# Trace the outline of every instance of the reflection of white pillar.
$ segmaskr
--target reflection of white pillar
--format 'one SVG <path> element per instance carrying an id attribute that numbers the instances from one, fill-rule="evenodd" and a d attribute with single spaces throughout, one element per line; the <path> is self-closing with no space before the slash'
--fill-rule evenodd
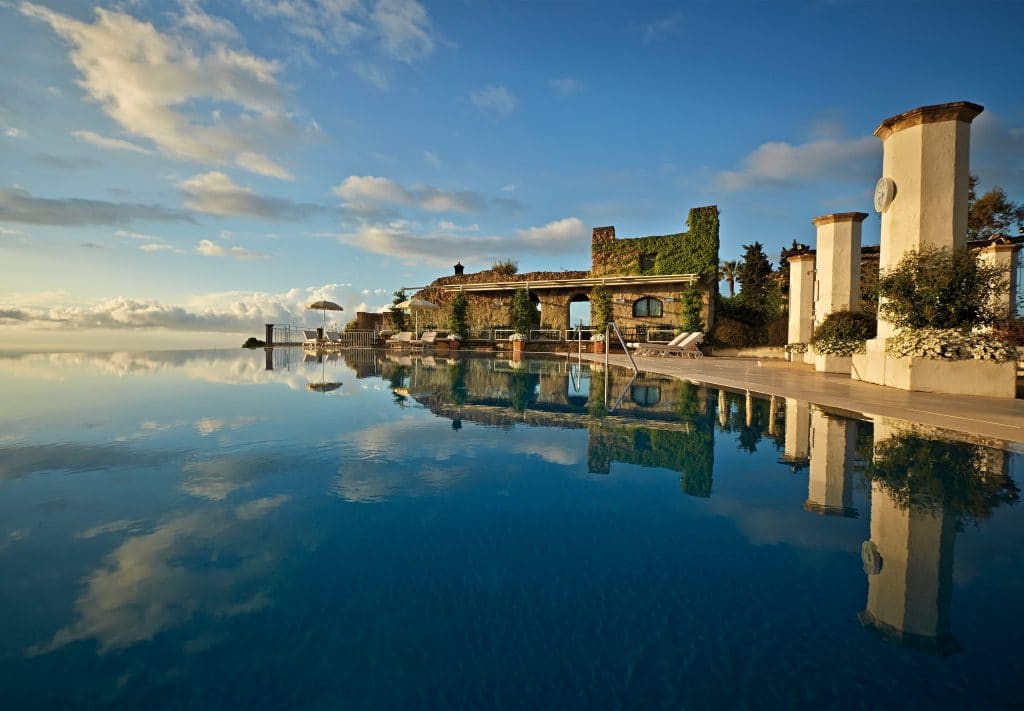
<path id="1" fill-rule="evenodd" d="M 785 443 L 783 461 L 794 463 L 805 462 L 809 455 L 810 425 L 810 404 L 804 401 L 786 397 L 785 416 Z"/>
<path id="2" fill-rule="evenodd" d="M 745 392 L 745 423 L 748 428 L 752 426 L 753 404 L 752 393 L 749 390 Z"/>
<path id="3" fill-rule="evenodd" d="M 808 497 L 804 505 L 805 510 L 824 515 L 854 517 L 858 515 L 853 505 L 853 465 L 856 441 L 856 422 L 845 418 L 829 416 L 816 407 L 811 407 L 811 438 Z"/>
<path id="4" fill-rule="evenodd" d="M 813 296 L 814 282 L 815 256 L 812 252 L 790 256 L 788 260 L 790 272 L 788 343 L 809 343 L 813 333 L 813 315 L 814 301 Z M 805 362 L 810 362 L 806 355 L 797 354 L 792 360 L 799 360 L 802 356 Z"/>
<path id="5" fill-rule="evenodd" d="M 768 434 L 771 436 L 775 436 L 777 427 L 776 422 L 778 412 L 778 398 L 773 395 L 769 395 L 769 411 Z"/>
<path id="6" fill-rule="evenodd" d="M 878 482 L 872 484 L 870 539 L 861 549 L 869 586 L 866 609 L 860 614 L 862 623 L 902 643 L 942 652 L 956 651 L 957 645 L 950 633 L 950 612 L 957 517 L 946 511 L 939 501 L 912 501 L 903 509 Z M 894 429 L 876 420 L 874 438 L 875 445 L 893 435 Z"/>
<path id="7" fill-rule="evenodd" d="M 725 427 L 728 421 L 729 408 L 724 389 L 719 389 L 718 394 L 718 420 L 721 427 Z"/>
<path id="8" fill-rule="evenodd" d="M 816 260 L 816 277 L 814 315 L 816 327 L 832 312 L 859 309 L 860 300 L 861 224 L 868 214 L 859 212 L 848 212 L 820 216 L 811 221 L 817 227 Z M 817 354 L 815 358 L 815 367 L 817 371 L 849 373 L 851 361 L 849 357 Z"/>

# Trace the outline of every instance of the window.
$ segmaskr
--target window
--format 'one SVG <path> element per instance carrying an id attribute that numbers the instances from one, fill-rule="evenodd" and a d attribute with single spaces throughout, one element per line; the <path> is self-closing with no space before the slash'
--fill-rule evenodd
<path id="1" fill-rule="evenodd" d="M 639 260 L 639 265 L 641 273 L 648 273 L 654 269 L 656 260 L 656 254 L 652 253 L 645 253 L 640 255 Z"/>
<path id="2" fill-rule="evenodd" d="M 662 317 L 662 302 L 654 297 L 643 297 L 635 302 L 633 306 L 633 317 Z"/>
<path id="3" fill-rule="evenodd" d="M 630 388 L 630 398 L 636 404 L 642 406 L 650 406 L 658 404 L 661 399 L 661 388 L 658 386 L 635 385 Z"/>

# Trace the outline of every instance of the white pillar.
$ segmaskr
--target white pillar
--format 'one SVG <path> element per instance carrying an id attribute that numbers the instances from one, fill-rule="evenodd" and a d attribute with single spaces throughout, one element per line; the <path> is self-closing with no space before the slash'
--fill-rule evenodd
<path id="1" fill-rule="evenodd" d="M 788 258 L 790 273 L 788 331 L 788 343 L 809 343 L 813 332 L 813 315 L 814 303 L 813 299 L 815 258 L 814 253 L 805 253 L 792 256 Z"/>
<path id="2" fill-rule="evenodd" d="M 825 215 L 811 220 L 817 229 L 816 256 L 816 273 L 814 317 L 816 327 L 829 315 L 835 311 L 858 310 L 860 303 L 861 224 L 868 214 L 859 212 L 848 212 Z M 850 374 L 851 357 L 815 354 L 815 370 Z"/>
<path id="3" fill-rule="evenodd" d="M 856 439 L 856 423 L 852 420 L 827 415 L 820 408 L 811 406 L 811 438 L 808 495 L 804 505 L 805 510 L 823 515 L 853 517 L 858 515 L 853 505 L 853 467 Z"/>
<path id="4" fill-rule="evenodd" d="M 1005 274 L 1008 284 L 1007 292 L 992 295 L 998 301 L 999 309 L 1003 316 L 1009 317 L 1015 315 L 1018 286 L 1016 282 L 1015 257 L 1017 246 L 1011 243 L 1004 243 L 996 242 L 978 251 L 980 261 L 989 265 L 997 267 Z"/>
<path id="5" fill-rule="evenodd" d="M 926 246 L 953 250 L 966 244 L 969 167 L 970 124 L 983 110 L 982 106 L 968 102 L 955 102 L 917 108 L 884 120 L 874 133 L 883 143 L 883 176 L 876 189 L 876 208 L 881 208 L 881 233 L 880 268 L 883 272 L 899 263 L 906 253 Z M 879 318 L 878 336 L 883 339 L 893 334 L 895 329 L 889 323 Z M 894 193 L 890 203 L 885 205 L 883 181 L 890 181 Z"/>

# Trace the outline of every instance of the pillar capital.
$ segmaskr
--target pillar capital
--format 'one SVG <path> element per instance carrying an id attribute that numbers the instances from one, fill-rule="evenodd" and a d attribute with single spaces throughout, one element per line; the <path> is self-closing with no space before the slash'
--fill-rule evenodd
<path id="1" fill-rule="evenodd" d="M 795 262 L 812 261 L 816 260 L 816 254 L 812 251 L 808 251 L 788 256 L 787 261 L 791 264 Z"/>
<path id="2" fill-rule="evenodd" d="M 969 123 L 984 110 L 984 106 L 966 101 L 960 101 L 943 104 L 924 106 L 913 109 L 891 117 L 882 121 L 873 134 L 883 142 L 893 134 L 908 128 L 924 124 L 951 121 L 961 121 Z"/>
<path id="3" fill-rule="evenodd" d="M 812 219 L 811 222 L 815 227 L 844 222 L 850 222 L 861 223 L 868 217 L 868 213 L 858 212 L 845 212 L 841 213 L 834 213 L 821 216 Z"/>

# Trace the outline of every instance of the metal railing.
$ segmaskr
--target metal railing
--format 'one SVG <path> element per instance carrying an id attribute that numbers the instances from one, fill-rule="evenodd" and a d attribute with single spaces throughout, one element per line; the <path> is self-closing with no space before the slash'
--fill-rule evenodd
<path id="1" fill-rule="evenodd" d="M 514 329 L 493 329 L 493 340 L 497 341 L 502 340 L 509 340 L 512 335 L 516 332 Z"/>
<path id="2" fill-rule="evenodd" d="M 468 340 L 484 340 L 488 341 L 493 340 L 493 333 L 492 329 L 477 329 L 468 331 Z"/>
<path id="3" fill-rule="evenodd" d="M 532 329 L 530 332 L 530 340 L 541 341 L 549 341 L 558 342 L 562 340 L 562 332 L 558 329 Z"/>

